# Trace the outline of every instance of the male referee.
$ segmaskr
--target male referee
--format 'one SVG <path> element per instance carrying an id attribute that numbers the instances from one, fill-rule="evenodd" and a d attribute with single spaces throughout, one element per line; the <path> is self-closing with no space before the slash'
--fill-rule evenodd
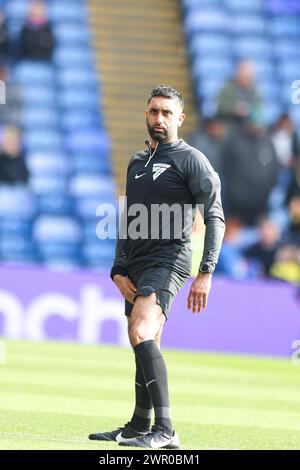
<path id="1" fill-rule="evenodd" d="M 159 228 L 151 226 L 151 235 L 146 239 L 119 236 L 117 243 L 115 260 L 111 271 L 111 277 L 125 299 L 125 314 L 127 315 L 129 339 L 135 355 L 136 368 L 135 383 L 135 408 L 131 421 L 114 431 L 92 434 L 88 437 L 93 440 L 117 441 L 120 445 L 153 448 L 179 448 L 179 438 L 173 427 L 171 418 L 166 365 L 160 350 L 160 340 L 164 323 L 167 318 L 174 297 L 190 276 L 192 252 L 190 246 L 191 229 L 197 205 L 203 205 L 204 222 L 206 226 L 204 249 L 198 275 L 192 284 L 187 301 L 187 307 L 195 313 L 205 308 L 211 285 L 211 278 L 220 252 L 225 226 L 220 194 L 220 180 L 207 159 L 203 154 L 178 138 L 178 129 L 182 124 L 185 117 L 183 113 L 184 101 L 180 93 L 174 89 L 166 86 L 159 86 L 150 93 L 146 115 L 146 122 L 151 141 L 147 142 L 148 148 L 138 152 L 132 157 L 128 166 L 126 190 L 128 213 L 133 204 L 143 204 L 150 212 L 154 205 L 180 206 L 184 215 L 184 206 L 190 206 L 192 210 L 191 224 L 184 216 L 181 232 L 176 234 L 175 226 L 178 221 L 172 212 L 167 225 L 171 229 L 169 237 L 162 238 L 164 220 Z M 154 426 L 150 427 L 152 407 L 154 408 L 155 418 Z M 133 219 L 128 214 L 126 230 Z"/>

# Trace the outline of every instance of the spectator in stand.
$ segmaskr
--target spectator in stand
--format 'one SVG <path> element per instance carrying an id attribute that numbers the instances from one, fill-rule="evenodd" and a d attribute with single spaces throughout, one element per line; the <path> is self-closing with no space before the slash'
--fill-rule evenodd
<path id="1" fill-rule="evenodd" d="M 5 17 L 4 13 L 2 9 L 0 9 L 0 60 L 2 61 L 6 61 L 9 57 L 10 51 L 10 47 L 8 35 L 7 26 Z"/>
<path id="2" fill-rule="evenodd" d="M 255 73 L 253 64 L 249 61 L 243 61 L 238 64 L 234 77 L 228 82 L 224 86 L 219 95 L 218 104 L 218 112 L 222 117 L 222 118 L 230 123 L 238 123 L 252 114 L 260 112 L 261 106 L 261 100 L 254 83 Z"/>
<path id="3" fill-rule="evenodd" d="M 236 279 L 244 279 L 247 277 L 248 269 L 246 261 L 242 254 L 241 248 L 244 228 L 240 220 L 234 217 L 228 217 L 226 220 L 226 229 L 221 252 L 220 253 L 217 272 Z"/>
<path id="4" fill-rule="evenodd" d="M 288 205 L 290 221 L 288 228 L 284 236 L 283 241 L 287 244 L 295 246 L 300 248 L 300 194 L 291 198 Z"/>
<path id="5" fill-rule="evenodd" d="M 300 146 L 299 137 L 288 114 L 283 114 L 278 120 L 271 131 L 271 137 L 276 153 L 278 159 L 279 167 L 276 184 L 272 190 L 269 198 L 268 207 L 269 212 L 272 214 L 272 218 L 277 220 L 283 231 L 284 231 L 288 222 L 286 207 L 286 203 L 295 195 L 299 193 L 300 183 Z"/>
<path id="6" fill-rule="evenodd" d="M 227 137 L 224 142 L 222 159 L 223 167 L 221 174 L 225 181 L 224 188 L 224 205 L 227 215 L 236 217 L 245 225 L 255 225 L 259 217 L 266 213 L 268 198 L 273 187 L 276 182 L 278 169 L 278 163 L 275 151 L 271 140 L 257 115 L 253 114 L 247 119 L 239 129 L 233 129 Z"/>
<path id="7" fill-rule="evenodd" d="M 291 199 L 296 196 L 300 196 L 300 159 L 298 159 L 293 168 L 293 173 L 290 185 L 289 184 L 288 190 L 286 195 L 286 199 L 287 205 Z"/>
<path id="8" fill-rule="evenodd" d="M 278 251 L 277 250 L 275 261 L 270 270 L 271 274 L 275 277 L 291 282 L 300 283 L 300 194 L 291 199 L 288 205 L 290 221 L 288 228 L 282 239 L 282 245 Z"/>
<path id="9" fill-rule="evenodd" d="M 265 216 L 261 218 L 258 225 L 259 231 L 259 241 L 253 245 L 248 248 L 244 253 L 246 258 L 251 261 L 258 262 L 260 274 L 263 276 L 269 276 L 271 267 L 274 262 L 277 250 L 278 250 L 280 238 L 280 234 L 278 226 L 269 218 Z"/>
<path id="10" fill-rule="evenodd" d="M 20 57 L 23 59 L 27 59 L 45 61 L 49 61 L 51 60 L 54 47 L 54 38 L 51 25 L 48 19 L 47 14 L 46 6 L 44 2 L 40 0 L 36 0 L 31 4 L 26 22 L 21 31 L 19 41 L 19 47 Z"/>
<path id="11" fill-rule="evenodd" d="M 300 283 L 300 249 L 292 245 L 285 245 L 280 248 L 276 254 L 276 258 L 274 263 L 271 267 L 270 272 L 272 276 L 285 281 L 298 284 Z"/>
<path id="12" fill-rule="evenodd" d="M 216 172 L 219 173 L 222 167 L 221 162 L 222 154 L 221 149 L 224 136 L 225 132 L 224 125 L 220 118 L 217 115 L 210 118 L 204 119 L 203 132 L 198 132 L 192 135 L 190 139 L 189 144 L 200 151 L 205 154 L 208 159 Z"/>
<path id="13" fill-rule="evenodd" d="M 291 168 L 294 163 L 296 162 L 300 155 L 300 144 L 298 135 L 295 129 L 292 121 L 287 113 L 283 113 L 276 122 L 271 132 L 271 137 L 277 156 L 279 162 L 282 168 Z"/>
<path id="14" fill-rule="evenodd" d="M 5 83 L 5 104 L 0 104 L 0 126 L 7 124 L 19 125 L 21 105 L 21 92 L 19 87 L 17 84 L 10 80 L 8 68 L 0 65 L 0 80 Z"/>
<path id="15" fill-rule="evenodd" d="M 21 146 L 21 139 L 19 130 L 15 127 L 11 126 L 7 126 L 3 128 L 2 135 L 0 157 L 0 183 L 10 184 L 11 185 L 21 183 L 26 183 L 28 179 L 28 172 Z"/>

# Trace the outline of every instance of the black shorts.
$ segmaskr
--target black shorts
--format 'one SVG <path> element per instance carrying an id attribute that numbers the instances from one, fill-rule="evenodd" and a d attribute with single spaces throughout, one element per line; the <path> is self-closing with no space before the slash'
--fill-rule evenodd
<path id="1" fill-rule="evenodd" d="M 175 295 L 178 293 L 190 276 L 187 274 L 182 274 L 169 268 L 158 266 L 157 267 L 145 268 L 138 271 L 128 273 L 130 278 L 135 285 L 137 289 L 135 296 L 135 298 L 140 295 L 144 296 L 148 296 L 155 292 L 156 294 L 157 304 L 160 305 L 164 314 L 167 318 Z M 125 315 L 130 316 L 133 306 L 133 305 L 125 299 Z"/>

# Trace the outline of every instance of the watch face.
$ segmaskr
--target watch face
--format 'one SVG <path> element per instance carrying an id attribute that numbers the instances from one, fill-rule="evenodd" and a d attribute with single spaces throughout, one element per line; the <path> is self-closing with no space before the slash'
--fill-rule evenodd
<path id="1" fill-rule="evenodd" d="M 200 267 L 200 271 L 203 273 L 213 273 L 214 270 L 213 269 L 210 265 L 206 264 L 204 264 Z"/>

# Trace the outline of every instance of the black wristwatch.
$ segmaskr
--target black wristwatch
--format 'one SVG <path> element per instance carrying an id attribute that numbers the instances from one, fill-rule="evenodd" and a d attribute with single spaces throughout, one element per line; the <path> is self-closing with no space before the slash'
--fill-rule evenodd
<path id="1" fill-rule="evenodd" d="M 204 264 L 200 264 L 200 266 L 199 271 L 204 274 L 208 273 L 212 273 L 214 272 L 214 268 L 208 264 L 206 263 L 202 263 Z"/>

